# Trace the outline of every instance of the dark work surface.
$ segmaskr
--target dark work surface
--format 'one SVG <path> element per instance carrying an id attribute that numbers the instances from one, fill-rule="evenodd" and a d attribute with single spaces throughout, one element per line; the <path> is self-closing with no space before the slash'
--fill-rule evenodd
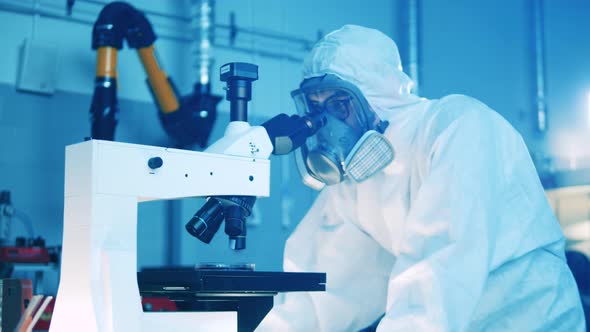
<path id="1" fill-rule="evenodd" d="M 233 270 L 205 270 L 183 269 L 147 269 L 138 273 L 138 284 L 141 293 L 158 293 L 162 295 L 171 295 L 207 293 L 269 293 L 303 291 L 325 291 L 326 273 L 265 272 Z"/>

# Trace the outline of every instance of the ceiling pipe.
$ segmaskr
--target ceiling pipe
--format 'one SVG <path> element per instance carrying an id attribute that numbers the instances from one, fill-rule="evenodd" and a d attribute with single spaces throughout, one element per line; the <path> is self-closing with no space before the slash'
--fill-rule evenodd
<path id="1" fill-rule="evenodd" d="M 535 61 L 536 87 L 536 96 L 535 100 L 536 108 L 536 129 L 538 133 L 544 134 L 547 129 L 547 121 L 548 123 L 545 90 L 545 56 L 544 33 L 543 0 L 533 0 L 532 4 L 533 8 L 534 43 Z"/>
<path id="2" fill-rule="evenodd" d="M 303 61 L 302 52 L 308 51 L 315 44 L 315 40 L 310 40 L 291 35 L 255 29 L 250 29 L 237 26 L 235 23 L 233 25 L 215 23 L 213 27 L 217 35 L 224 38 L 217 38 L 214 45 L 216 48 L 269 58 L 299 63 Z M 87 25 L 93 25 L 95 20 L 85 17 L 89 15 L 96 16 L 92 11 L 78 9 L 69 16 L 62 13 L 64 7 L 50 3 L 42 3 L 41 8 L 32 8 L 32 1 L 18 0 L 0 0 L 0 10 L 29 15 L 36 15 L 68 22 Z M 294 45 L 293 51 L 271 51 L 262 48 L 244 47 L 232 44 L 232 39 L 235 43 L 238 34 L 275 40 L 285 44 Z M 158 37 L 164 39 L 186 43 L 194 43 L 194 37 L 183 32 L 179 33 L 171 33 L 159 32 Z M 190 23 L 192 19 L 188 16 L 171 15 L 154 11 L 145 11 L 147 14 L 184 23 Z M 95 4 L 101 4 L 104 2 L 93 0 L 77 0 L 77 1 Z"/>
<path id="3" fill-rule="evenodd" d="M 208 89 L 210 86 L 210 74 L 213 63 L 212 50 L 214 34 L 214 0 L 193 0 L 193 9 L 192 22 L 191 27 L 197 30 L 197 36 L 194 49 L 196 50 L 197 60 L 195 64 L 198 81 L 201 87 Z"/>
<path id="4" fill-rule="evenodd" d="M 419 35 L 420 13 L 420 0 L 409 0 L 408 3 L 407 13 L 408 17 L 408 29 L 407 33 L 408 43 L 408 73 L 414 82 L 413 94 L 419 95 L 420 80 L 419 73 Z"/>

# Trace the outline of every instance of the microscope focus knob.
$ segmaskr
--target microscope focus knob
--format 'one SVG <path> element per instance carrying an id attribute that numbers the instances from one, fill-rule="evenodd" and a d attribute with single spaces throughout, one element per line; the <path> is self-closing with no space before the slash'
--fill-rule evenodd
<path id="1" fill-rule="evenodd" d="M 148 167 L 152 169 L 156 169 L 161 167 L 163 165 L 163 161 L 161 157 L 153 157 L 148 160 Z"/>

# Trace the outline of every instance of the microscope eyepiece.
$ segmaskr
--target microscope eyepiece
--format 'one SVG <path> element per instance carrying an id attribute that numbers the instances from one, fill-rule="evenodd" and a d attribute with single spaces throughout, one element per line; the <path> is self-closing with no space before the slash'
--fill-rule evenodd
<path id="1" fill-rule="evenodd" d="M 305 122 L 305 124 L 309 130 L 308 134 L 307 132 L 308 137 L 316 134 L 319 129 L 326 125 L 327 120 L 325 115 L 321 113 L 317 113 L 313 114 L 309 114 L 302 117 L 302 118 Z"/>

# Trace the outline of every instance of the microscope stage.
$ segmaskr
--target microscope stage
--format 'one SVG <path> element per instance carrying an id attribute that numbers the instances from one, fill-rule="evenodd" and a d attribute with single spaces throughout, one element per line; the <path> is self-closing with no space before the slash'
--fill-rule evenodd
<path id="1" fill-rule="evenodd" d="M 266 295 L 270 293 L 304 291 L 325 291 L 326 273 L 265 272 L 242 270 L 177 268 L 145 269 L 138 273 L 138 283 L 141 295 L 166 296 L 171 298 L 191 296 L 226 296 L 230 294 L 246 296 Z"/>
<path id="2" fill-rule="evenodd" d="M 170 311 L 185 312 L 218 312 L 237 311 L 238 332 L 253 332 L 273 306 L 273 297 L 279 292 L 312 291 L 325 291 L 326 273 L 261 272 L 241 269 L 233 269 L 203 268 L 197 269 L 191 268 L 160 268 L 144 269 L 136 274 L 141 295 L 146 303 L 158 302 L 157 298 L 163 298 L 168 305 Z M 153 311 L 154 308 L 145 311 Z M 159 310 L 168 311 L 163 308 Z"/>

